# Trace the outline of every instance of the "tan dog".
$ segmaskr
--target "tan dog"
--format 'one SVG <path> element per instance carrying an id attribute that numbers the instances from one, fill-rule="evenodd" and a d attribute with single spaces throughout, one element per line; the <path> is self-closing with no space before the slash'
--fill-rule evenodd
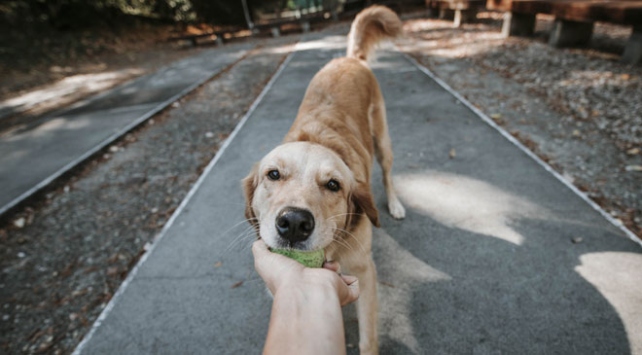
<path id="1" fill-rule="evenodd" d="M 326 259 L 339 261 L 342 267 L 359 279 L 361 294 L 357 304 L 361 353 L 378 353 L 376 271 L 371 255 L 372 224 L 379 227 L 378 212 L 373 199 L 370 184 L 372 161 L 375 154 L 383 172 L 383 181 L 387 194 L 389 211 L 394 218 L 405 218 L 405 211 L 394 191 L 391 176 L 393 157 L 387 125 L 384 101 L 377 81 L 367 64 L 367 60 L 377 43 L 384 38 L 397 36 L 401 31 L 401 23 L 397 15 L 386 7 L 372 6 L 360 13 L 353 22 L 349 35 L 347 57 L 334 59 L 318 72 L 310 83 L 296 118 L 283 143 L 266 155 L 243 181 L 247 204 L 246 217 L 257 229 L 260 237 L 272 248 L 290 248 L 304 250 L 325 249 Z"/>

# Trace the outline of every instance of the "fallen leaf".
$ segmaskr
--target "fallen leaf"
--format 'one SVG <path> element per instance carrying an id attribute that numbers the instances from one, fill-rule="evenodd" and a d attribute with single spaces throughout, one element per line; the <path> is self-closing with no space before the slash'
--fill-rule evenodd
<path id="1" fill-rule="evenodd" d="M 640 153 L 640 149 L 638 148 L 633 148 L 628 150 L 625 152 L 629 155 L 636 155 Z"/>
<path id="2" fill-rule="evenodd" d="M 395 285 L 394 284 L 379 280 L 379 283 L 383 285 L 388 287 L 395 288 Z"/>
<path id="3" fill-rule="evenodd" d="M 110 276 L 114 276 L 118 274 L 119 272 L 119 268 L 114 266 L 115 267 L 108 267 L 107 270 L 107 275 Z"/>
<path id="4" fill-rule="evenodd" d="M 216 268 L 220 267 L 221 265 L 222 267 L 222 262 L 219 261 L 215 263 L 214 266 Z"/>
<path id="5" fill-rule="evenodd" d="M 18 228 L 22 228 L 24 227 L 26 223 L 26 219 L 23 217 L 16 219 L 13 223 L 14 226 Z"/>
<path id="6" fill-rule="evenodd" d="M 230 287 L 233 289 L 240 287 L 243 283 L 243 281 L 239 281 L 235 283 Z"/>

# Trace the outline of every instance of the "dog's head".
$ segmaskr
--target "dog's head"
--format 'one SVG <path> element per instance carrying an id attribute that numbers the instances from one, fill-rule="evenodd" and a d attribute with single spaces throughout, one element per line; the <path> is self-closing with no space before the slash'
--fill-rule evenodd
<path id="1" fill-rule="evenodd" d="M 251 173 L 242 181 L 246 199 L 246 217 L 269 247 L 277 248 L 290 248 L 302 250 L 313 250 L 326 247 L 343 232 L 348 232 L 365 214 L 375 226 L 379 225 L 378 216 L 369 185 L 365 182 L 357 181 L 353 173 L 341 158 L 333 151 L 323 146 L 307 142 L 294 142 L 281 145 L 274 149 L 255 165 Z"/>

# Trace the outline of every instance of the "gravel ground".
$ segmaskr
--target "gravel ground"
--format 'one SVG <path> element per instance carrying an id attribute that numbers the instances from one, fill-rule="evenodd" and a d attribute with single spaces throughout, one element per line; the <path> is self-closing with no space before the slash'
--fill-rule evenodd
<path id="1" fill-rule="evenodd" d="M 450 21 L 417 19 L 406 21 L 407 38 L 399 43 L 400 47 L 419 61 L 537 154 L 638 236 L 642 238 L 642 66 L 633 67 L 619 63 L 619 56 L 631 32 L 631 28 L 606 24 L 597 24 L 591 45 L 584 49 L 554 49 L 546 44 L 547 34 L 552 24 L 551 16 L 538 16 L 535 38 L 501 38 L 501 14 L 487 12 L 479 14 L 477 23 L 465 25 L 461 28 L 453 28 Z"/>
<path id="2" fill-rule="evenodd" d="M 0 230 L 1 259 L 0 288 L 0 352 L 6 354 L 29 353 L 70 353 L 84 335 L 128 273 L 161 229 L 202 171 L 286 56 L 296 38 L 287 38 L 256 42 L 264 47 L 255 50 L 226 71 L 161 113 L 105 151 L 102 156 L 87 163 L 58 189 L 49 192 L 40 204 L 26 209 Z"/>
<path id="3" fill-rule="evenodd" d="M 277 40 L 256 41 L 262 46 L 232 67 L 122 139 L 46 194 L 46 198 L 15 216 L 0 229 L 0 316 L 0 353 L 69 353 L 81 339 L 128 273 L 161 229 L 218 148 L 285 57 L 296 37 L 285 37 Z M 407 39 L 399 41 L 400 48 L 415 57 L 584 191 L 641 236 L 642 172 L 636 170 L 642 163 L 642 108 L 642 68 L 620 65 L 617 60 L 631 29 L 607 25 L 598 26 L 590 49 L 555 50 L 544 44 L 551 18 L 538 18 L 538 33 L 533 39 L 501 38 L 499 14 L 481 13 L 479 22 L 456 29 L 447 21 L 418 19 L 406 21 Z"/>

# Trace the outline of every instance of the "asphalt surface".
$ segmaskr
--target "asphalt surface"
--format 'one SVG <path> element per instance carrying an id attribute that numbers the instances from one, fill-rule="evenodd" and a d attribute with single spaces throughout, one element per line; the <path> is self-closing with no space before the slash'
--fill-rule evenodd
<path id="1" fill-rule="evenodd" d="M 379 277 L 380 350 L 384 354 L 428 353 L 445 354 L 473 353 L 478 354 L 642 354 L 642 249 L 535 160 L 504 137 L 401 54 L 384 50 L 373 67 L 385 96 L 395 157 L 394 174 L 399 195 L 407 210 L 407 219 L 398 222 L 389 217 L 378 170 L 373 185 L 383 227 L 374 232 L 374 255 Z M 255 271 L 249 247 L 254 237 L 243 217 L 244 203 L 239 183 L 256 161 L 278 144 L 291 124 L 309 80 L 323 64 L 344 52 L 345 36 L 330 36 L 301 43 L 239 130 L 233 134 L 166 227 L 160 238 L 130 275 L 76 352 L 81 354 L 202 353 L 231 354 L 260 352 L 267 330 L 271 301 Z M 358 336 L 354 309 L 348 307 L 345 312 L 348 352 L 357 353 Z"/>
<path id="2" fill-rule="evenodd" d="M 239 59 L 248 51 L 249 45 L 233 45 L 221 50 L 207 50 L 196 56 L 179 61 L 155 73 L 147 75 L 80 102 L 69 108 L 45 115 L 26 127 L 3 137 L 0 141 L 0 215 L 45 186 L 84 160 L 216 74 Z"/>

